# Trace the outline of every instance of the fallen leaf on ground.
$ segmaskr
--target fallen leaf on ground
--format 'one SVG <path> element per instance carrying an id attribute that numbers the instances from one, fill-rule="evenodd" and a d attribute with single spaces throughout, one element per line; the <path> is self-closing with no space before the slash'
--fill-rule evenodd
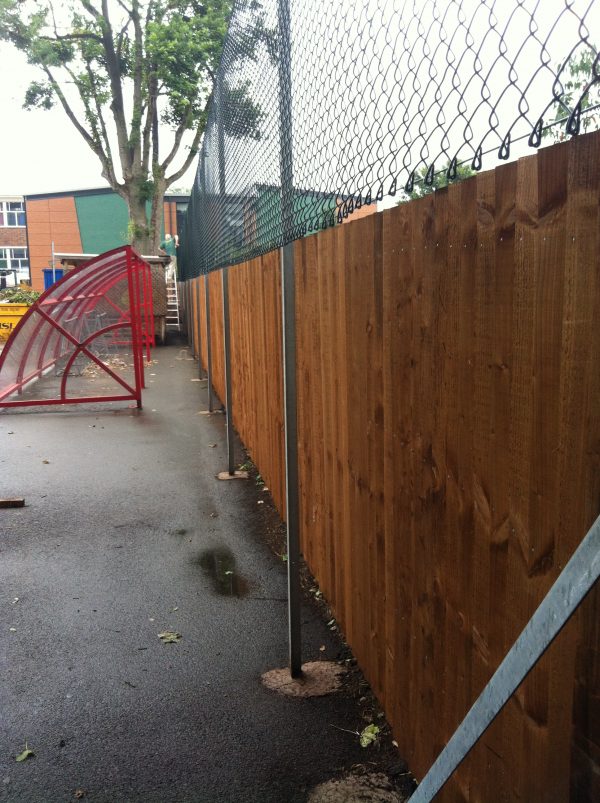
<path id="1" fill-rule="evenodd" d="M 380 730 L 378 726 L 372 724 L 364 728 L 360 735 L 360 745 L 364 748 L 368 746 L 372 743 L 376 741 Z"/>
<path id="2" fill-rule="evenodd" d="M 165 631 L 157 635 L 165 644 L 170 643 L 177 643 L 182 637 L 180 633 L 173 631 Z"/>
<path id="3" fill-rule="evenodd" d="M 43 459 L 42 462 L 44 464 L 50 464 L 50 461 L 46 459 Z"/>
<path id="4" fill-rule="evenodd" d="M 82 799 L 86 794 L 86 790 L 82 789 L 76 789 L 74 793 L 74 798 L 77 799 Z"/>
<path id="5" fill-rule="evenodd" d="M 25 749 L 15 757 L 16 762 L 22 762 L 30 758 L 35 756 L 34 751 L 28 748 L 27 743 L 25 743 Z"/>

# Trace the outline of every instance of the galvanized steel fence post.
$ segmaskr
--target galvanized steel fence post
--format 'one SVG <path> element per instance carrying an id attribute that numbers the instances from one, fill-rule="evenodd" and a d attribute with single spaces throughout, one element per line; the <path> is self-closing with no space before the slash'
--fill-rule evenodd
<path id="1" fill-rule="evenodd" d="M 292 115 L 290 8 L 289 0 L 278 0 L 279 51 L 278 56 L 280 128 L 281 209 L 283 227 L 284 245 L 281 250 L 282 317 L 284 385 L 286 490 L 289 641 L 289 657 L 291 677 L 301 677 L 301 618 L 300 581 L 299 509 L 297 426 L 295 299 L 294 270 L 294 247 L 293 243 L 294 213 Z"/>
<path id="2" fill-rule="evenodd" d="M 228 267 L 224 267 L 221 272 L 222 280 L 223 314 L 224 365 L 225 377 L 225 400 L 228 465 L 228 472 L 232 476 L 235 472 L 234 459 L 234 446 L 232 412 L 231 359 L 230 324 L 228 277 Z M 225 155 L 223 79 L 223 72 L 220 68 L 217 78 L 217 95 L 216 99 L 218 128 L 219 193 L 221 202 L 221 219 L 225 220 L 226 200 Z"/>

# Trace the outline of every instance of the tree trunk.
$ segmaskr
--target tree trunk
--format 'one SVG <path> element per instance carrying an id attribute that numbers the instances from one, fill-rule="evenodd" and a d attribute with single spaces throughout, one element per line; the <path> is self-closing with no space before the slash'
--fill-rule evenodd
<path id="1" fill-rule="evenodd" d="M 155 180 L 150 215 L 150 242 L 152 250 L 152 254 L 157 254 L 161 241 L 164 204 L 164 197 L 166 189 L 164 180 Z M 169 231 L 167 226 L 165 226 L 165 234 Z M 168 233 L 174 234 L 173 231 Z"/>
<path id="2" fill-rule="evenodd" d="M 134 189 L 127 201 L 129 214 L 129 240 L 134 249 L 141 255 L 149 255 L 151 251 L 151 234 L 146 212 L 146 205 L 144 201 L 140 201 Z"/>

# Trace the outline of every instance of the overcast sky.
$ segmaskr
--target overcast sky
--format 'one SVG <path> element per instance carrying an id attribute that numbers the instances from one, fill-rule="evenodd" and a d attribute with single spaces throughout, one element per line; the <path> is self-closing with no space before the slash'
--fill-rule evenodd
<path id="1" fill-rule="evenodd" d="M 25 57 L 5 42 L 0 42 L 0 105 L 3 123 L 0 127 L 0 195 L 20 195 L 108 186 L 102 177 L 100 163 L 67 118 L 60 107 L 48 111 L 38 110 L 29 111 L 22 108 L 25 92 L 30 82 L 39 78 L 39 71 L 27 64 Z M 186 176 L 177 182 L 177 187 L 189 187 L 192 183 L 196 168 L 195 163 Z"/>
<path id="2" fill-rule="evenodd" d="M 0 107 L 2 111 L 3 124 L 0 128 L 0 194 L 30 194 L 91 187 L 107 186 L 101 176 L 100 164 L 60 109 L 27 111 L 22 108 L 25 91 L 31 80 L 37 77 L 37 71 L 28 65 L 24 56 L 4 42 L 0 42 Z"/>

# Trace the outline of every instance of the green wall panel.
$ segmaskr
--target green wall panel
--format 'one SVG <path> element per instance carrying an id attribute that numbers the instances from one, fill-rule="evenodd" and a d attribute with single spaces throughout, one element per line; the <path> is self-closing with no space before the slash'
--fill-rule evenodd
<path id="1" fill-rule="evenodd" d="M 83 253 L 101 253 L 124 244 L 128 243 L 128 214 L 126 202 L 118 195 L 114 193 L 101 193 L 97 195 L 74 195 Z M 164 239 L 164 220 L 161 216 L 161 240 Z M 151 206 L 149 201 L 146 205 L 146 215 L 150 218 Z"/>
<path id="2" fill-rule="evenodd" d="M 100 194 L 96 195 L 75 196 L 75 200 L 83 252 L 88 253 L 100 253 L 127 243 L 128 215 L 126 202 L 117 194 Z"/>

